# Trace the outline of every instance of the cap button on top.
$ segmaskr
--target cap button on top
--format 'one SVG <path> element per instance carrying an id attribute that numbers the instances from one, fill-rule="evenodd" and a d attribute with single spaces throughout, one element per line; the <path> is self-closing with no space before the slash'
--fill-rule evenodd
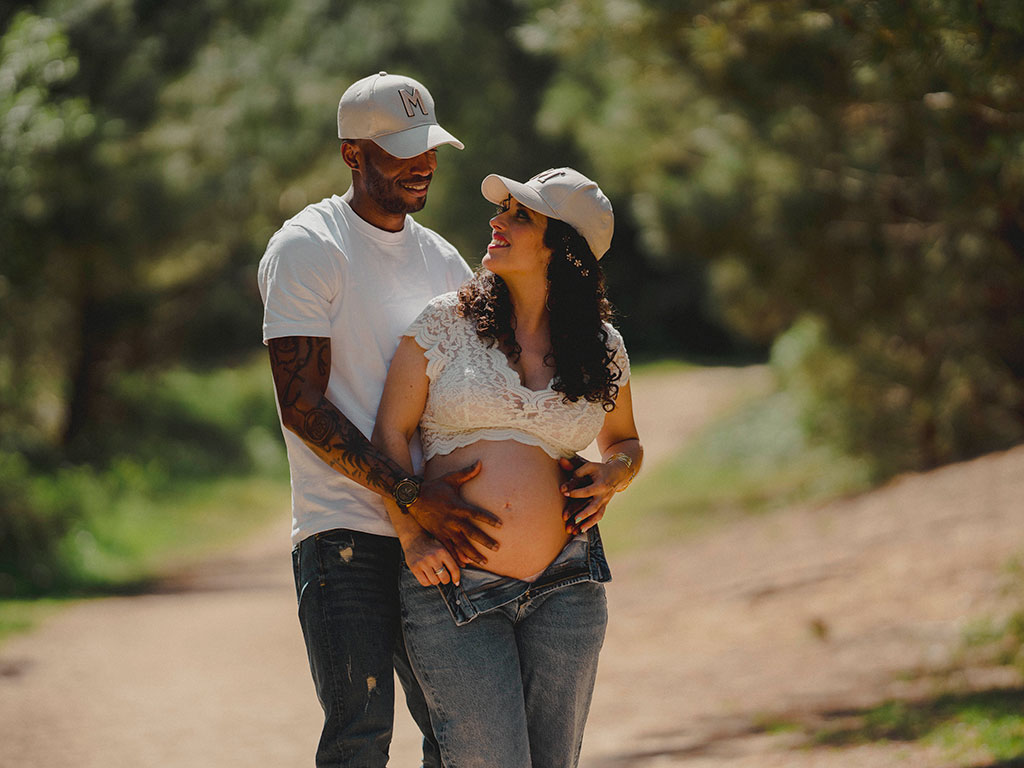
<path id="1" fill-rule="evenodd" d="M 380 71 L 378 75 L 382 77 L 387 76 L 387 72 L 385 71 Z"/>

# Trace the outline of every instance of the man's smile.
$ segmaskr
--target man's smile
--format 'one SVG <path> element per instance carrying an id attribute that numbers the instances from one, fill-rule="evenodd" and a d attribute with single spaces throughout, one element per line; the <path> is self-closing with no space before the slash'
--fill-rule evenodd
<path id="1" fill-rule="evenodd" d="M 431 176 L 424 179 L 416 181 L 405 181 L 399 182 L 399 186 L 412 193 L 417 195 L 421 195 L 426 193 L 431 181 Z"/>

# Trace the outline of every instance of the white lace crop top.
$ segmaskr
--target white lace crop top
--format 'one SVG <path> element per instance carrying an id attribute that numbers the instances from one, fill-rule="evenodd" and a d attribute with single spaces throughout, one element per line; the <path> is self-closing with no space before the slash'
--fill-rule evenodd
<path id="1" fill-rule="evenodd" d="M 458 299 L 454 292 L 435 297 L 403 335 L 412 337 L 425 351 L 430 388 L 420 427 L 425 460 L 481 440 L 512 440 L 541 448 L 553 458 L 566 457 L 586 448 L 596 437 L 602 426 L 606 413 L 601 404 L 579 399 L 575 403 L 566 401 L 562 393 L 551 390 L 551 382 L 542 390 L 534 391 L 523 385 L 517 372 L 511 368 L 505 355 L 496 345 L 491 347 L 477 335 L 474 324 L 457 313 Z M 615 349 L 613 363 L 622 372 L 616 383 L 622 387 L 629 379 L 629 363 L 621 335 L 610 324 L 606 324 L 609 348 Z"/>

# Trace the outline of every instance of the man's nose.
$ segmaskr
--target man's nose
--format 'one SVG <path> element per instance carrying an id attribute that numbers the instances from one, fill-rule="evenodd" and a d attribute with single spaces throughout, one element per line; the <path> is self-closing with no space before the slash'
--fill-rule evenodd
<path id="1" fill-rule="evenodd" d="M 428 174 L 432 174 L 436 168 L 437 164 L 436 155 L 435 151 L 429 151 L 414 158 L 410 169 L 419 173 Z"/>

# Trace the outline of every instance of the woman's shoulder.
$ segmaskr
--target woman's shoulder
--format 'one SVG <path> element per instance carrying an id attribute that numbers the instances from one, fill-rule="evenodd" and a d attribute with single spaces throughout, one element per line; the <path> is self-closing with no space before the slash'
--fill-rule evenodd
<path id="1" fill-rule="evenodd" d="M 447 317 L 454 313 L 458 305 L 458 299 L 456 291 L 441 294 L 430 299 L 417 318 L 417 322 L 434 317 Z"/>
<path id="2" fill-rule="evenodd" d="M 450 291 L 434 297 L 430 302 L 428 306 L 449 310 L 458 306 L 459 300 L 457 291 Z"/>
<path id="3" fill-rule="evenodd" d="M 458 310 L 458 296 L 456 292 L 448 292 L 432 298 L 408 328 L 406 335 L 415 336 L 421 343 L 427 341 L 435 343 L 443 336 L 448 335 L 452 329 L 461 319 Z"/>

